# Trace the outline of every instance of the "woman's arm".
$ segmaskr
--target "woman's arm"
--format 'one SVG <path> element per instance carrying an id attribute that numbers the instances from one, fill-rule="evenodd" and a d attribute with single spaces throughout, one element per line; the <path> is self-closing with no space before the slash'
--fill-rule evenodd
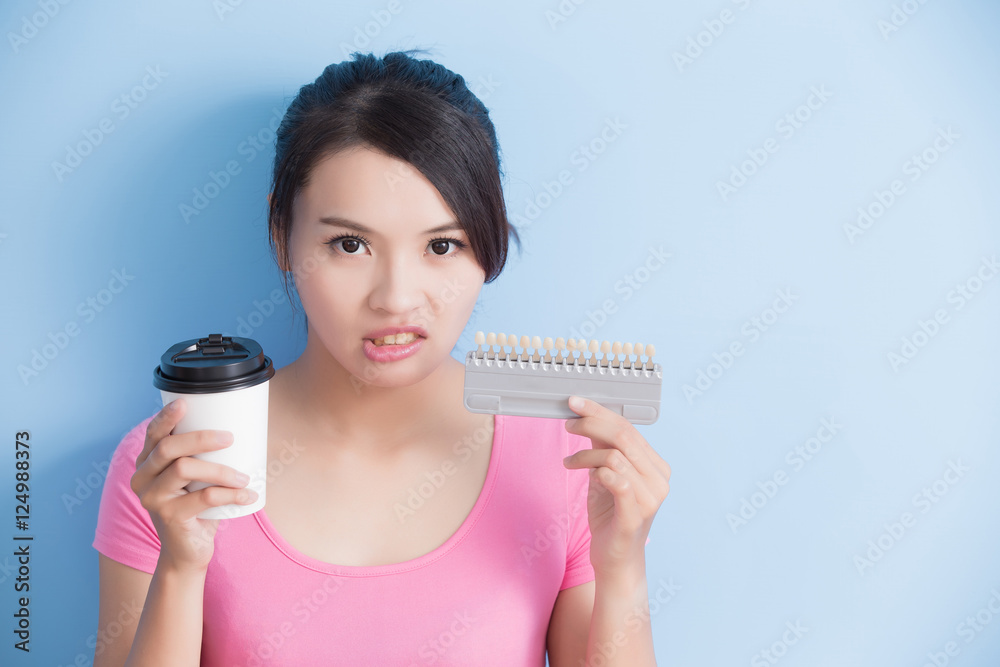
<path id="1" fill-rule="evenodd" d="M 154 666 L 187 667 L 199 667 L 201 660 L 204 592 L 207 570 L 174 570 L 160 561 L 157 566 L 151 580 L 148 593 L 132 646 L 125 663 L 126 667 L 150 667 Z"/>
<path id="2" fill-rule="evenodd" d="M 595 583 L 595 598 L 587 645 L 585 665 L 624 666 L 656 665 L 651 624 L 645 566 L 641 569 L 612 580 L 598 577 Z"/>
<path id="3" fill-rule="evenodd" d="M 205 574 L 192 571 L 188 573 L 177 572 L 159 562 L 152 576 L 100 554 L 100 580 L 99 627 L 96 637 L 94 667 L 113 667 L 150 665 L 197 666 L 200 662 Z"/>
<path id="4" fill-rule="evenodd" d="M 587 643 L 586 665 L 652 667 L 656 666 L 649 616 L 645 559 L 645 545 L 654 516 L 669 492 L 670 467 L 629 421 L 595 401 L 571 397 L 568 404 L 581 418 L 566 420 L 565 427 L 568 432 L 589 437 L 592 443 L 592 449 L 582 449 L 564 459 L 566 468 L 589 468 L 588 521 L 591 534 L 590 558 L 595 572 L 594 603 Z"/>
<path id="5" fill-rule="evenodd" d="M 602 578 L 561 591 L 557 598 L 547 637 L 548 660 L 551 667 L 600 667 L 656 665 L 653 643 L 646 579 L 643 571 L 642 576 L 613 580 Z"/>

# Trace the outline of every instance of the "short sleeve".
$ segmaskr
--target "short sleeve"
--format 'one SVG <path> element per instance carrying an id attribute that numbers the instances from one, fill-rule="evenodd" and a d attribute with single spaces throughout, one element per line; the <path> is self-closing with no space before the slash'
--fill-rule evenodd
<path id="1" fill-rule="evenodd" d="M 589 525 L 587 502 L 589 487 L 589 469 L 566 470 L 567 505 L 570 522 L 568 536 L 566 569 L 560 588 L 562 590 L 594 580 L 595 574 L 590 558 L 591 535 Z M 565 457 L 584 449 L 588 449 L 592 446 L 589 438 L 563 430 L 567 439 Z"/>
<path id="2" fill-rule="evenodd" d="M 160 540 L 148 512 L 142 506 L 139 498 L 131 488 L 131 478 L 136 469 L 135 462 L 144 445 L 146 429 L 153 417 L 149 417 L 126 434 L 115 450 L 110 463 L 102 492 L 93 547 L 107 557 L 139 570 L 152 574 L 159 558 Z"/>

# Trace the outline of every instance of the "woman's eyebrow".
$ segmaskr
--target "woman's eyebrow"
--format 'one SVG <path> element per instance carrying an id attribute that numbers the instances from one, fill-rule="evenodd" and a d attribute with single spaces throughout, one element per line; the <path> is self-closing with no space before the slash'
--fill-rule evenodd
<path id="1" fill-rule="evenodd" d="M 329 225 L 342 227 L 364 233 L 375 235 L 377 232 L 357 222 L 336 216 L 325 216 L 318 219 L 320 223 Z M 454 221 L 447 223 L 424 231 L 424 234 L 430 234 L 454 230 L 462 230 L 461 225 Z"/>

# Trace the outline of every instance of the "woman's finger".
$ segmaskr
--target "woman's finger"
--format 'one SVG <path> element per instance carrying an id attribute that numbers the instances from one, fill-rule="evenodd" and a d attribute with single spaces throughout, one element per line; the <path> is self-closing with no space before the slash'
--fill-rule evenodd
<path id="1" fill-rule="evenodd" d="M 662 484 L 656 479 L 643 475 L 618 449 L 584 449 L 564 459 L 564 466 L 571 469 L 586 468 L 602 470 L 612 473 L 633 488 L 635 499 L 643 505 L 655 507 L 659 504 L 656 495 Z M 598 473 L 604 475 L 607 473 Z"/>

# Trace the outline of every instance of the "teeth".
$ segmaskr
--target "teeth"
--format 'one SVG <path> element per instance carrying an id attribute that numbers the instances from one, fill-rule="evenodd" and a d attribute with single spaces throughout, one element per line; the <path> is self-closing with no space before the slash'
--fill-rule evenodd
<path id="1" fill-rule="evenodd" d="M 501 361 L 527 361 L 578 366 L 600 366 L 611 368 L 654 370 L 657 365 L 653 360 L 655 349 L 653 345 L 618 341 L 577 339 L 559 337 L 554 340 L 550 337 L 543 338 L 479 331 L 475 335 L 476 349 L 472 351 L 477 358 Z M 511 353 L 507 352 L 505 348 L 511 348 Z"/>
<path id="2" fill-rule="evenodd" d="M 376 346 L 397 344 L 395 345 L 411 343 L 419 337 L 417 334 L 410 332 L 406 332 L 375 339 L 373 341 Z"/>

